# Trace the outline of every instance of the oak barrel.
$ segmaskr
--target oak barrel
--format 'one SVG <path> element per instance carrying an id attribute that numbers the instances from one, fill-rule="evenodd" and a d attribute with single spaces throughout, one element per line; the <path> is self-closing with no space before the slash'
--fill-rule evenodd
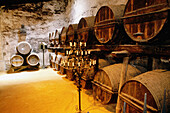
<path id="1" fill-rule="evenodd" d="M 73 42 L 71 43 L 76 42 L 77 38 L 77 28 L 78 24 L 71 24 L 68 26 L 67 33 L 67 37 L 68 37 L 66 42 L 67 44 L 68 46 L 70 41 L 71 42 Z"/>
<path id="2" fill-rule="evenodd" d="M 68 28 L 67 27 L 63 27 L 61 31 L 60 42 L 61 45 L 66 45 L 67 35 L 67 30 Z"/>
<path id="3" fill-rule="evenodd" d="M 55 70 L 58 71 L 60 70 L 60 66 L 62 55 L 57 55 L 55 59 Z"/>
<path id="4" fill-rule="evenodd" d="M 123 19 L 124 25 L 125 30 L 129 37 L 133 40 L 137 42 L 142 42 L 140 43 L 148 42 L 146 43 L 152 42 L 156 43 L 156 40 L 159 44 L 158 40 L 162 42 L 166 43 L 169 37 L 169 33 L 170 29 L 169 24 L 169 5 L 168 0 L 128 0 L 125 10 Z"/>
<path id="5" fill-rule="evenodd" d="M 120 77 L 122 66 L 122 64 L 112 64 L 114 65 L 107 66 L 101 69 L 95 74 L 93 82 L 93 94 L 94 98 L 98 100 L 103 104 L 108 104 L 111 100 L 113 95 L 111 94 L 117 94 L 120 81 Z M 127 75 L 126 80 L 127 80 L 140 74 L 141 72 L 136 68 L 130 65 L 128 65 Z"/>
<path id="6" fill-rule="evenodd" d="M 147 93 L 147 113 L 160 113 L 163 106 L 164 92 L 165 88 L 166 90 L 166 113 L 169 113 L 170 111 L 170 71 L 162 70 L 154 70 L 142 74 L 129 80 L 126 82 L 124 84 L 121 88 L 120 93 L 120 98 L 121 100 L 126 102 L 127 104 L 126 108 L 126 113 L 143 113 L 144 97 L 145 93 Z M 123 108 L 123 105 L 122 106 Z"/>
<path id="7" fill-rule="evenodd" d="M 119 41 L 121 37 L 121 33 L 120 26 L 119 27 L 121 17 L 123 17 L 123 13 L 124 11 L 125 5 L 116 5 L 112 6 L 102 6 L 98 11 L 96 15 L 94 23 L 94 27 L 95 35 L 98 41 L 102 44 L 114 44 L 119 42 L 117 41 Z"/>
<path id="8" fill-rule="evenodd" d="M 24 61 L 24 58 L 20 55 L 13 55 L 10 59 L 10 61 L 11 65 L 15 67 L 19 67 L 23 65 Z"/>
<path id="9" fill-rule="evenodd" d="M 90 67 L 92 68 L 85 68 L 83 73 L 81 82 L 82 88 L 91 88 L 92 86 L 91 81 L 93 80 L 95 73 L 96 75 L 97 69 L 95 66 Z M 99 59 L 98 62 L 98 67 L 99 69 L 107 66 L 111 64 L 110 63 L 108 60 L 103 59 Z"/>
<path id="10" fill-rule="evenodd" d="M 50 56 L 50 64 L 51 68 L 55 68 L 55 64 L 56 54 L 55 53 L 51 53 Z"/>
<path id="11" fill-rule="evenodd" d="M 92 17 L 85 17 L 81 18 L 78 24 L 77 32 L 78 36 L 78 41 L 81 42 L 85 43 L 86 41 L 87 46 L 90 45 L 97 43 L 97 39 L 95 38 L 94 31 L 94 22 L 95 16 L 90 16 Z"/>
<path id="12" fill-rule="evenodd" d="M 32 66 L 38 66 L 38 65 L 40 62 L 40 58 L 38 54 L 36 53 L 32 53 L 30 54 L 28 55 L 30 56 L 27 56 L 26 60 L 29 65 Z"/>
<path id="13" fill-rule="evenodd" d="M 60 70 L 60 74 L 66 74 L 66 71 L 65 66 L 67 66 L 67 64 L 65 65 L 62 63 L 65 62 L 68 60 L 68 56 L 63 56 L 61 57 Z"/>
<path id="14" fill-rule="evenodd" d="M 24 41 L 23 41 L 19 43 L 18 43 L 16 47 L 17 52 L 22 55 L 27 55 L 31 52 L 32 48 L 30 44 L 28 42 Z"/>

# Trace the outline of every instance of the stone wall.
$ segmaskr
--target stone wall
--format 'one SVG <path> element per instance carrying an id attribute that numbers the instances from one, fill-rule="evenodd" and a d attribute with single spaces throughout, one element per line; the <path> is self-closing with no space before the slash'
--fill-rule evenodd
<path id="1" fill-rule="evenodd" d="M 39 43 L 43 41 L 47 43 L 48 43 L 48 33 L 60 28 L 68 23 L 67 21 L 68 21 L 65 17 L 64 13 L 66 10 L 66 6 L 67 4 L 62 0 L 50 0 L 52 1 L 45 2 L 33 3 L 21 4 L 9 6 L 2 6 L 0 15 L 1 17 L 1 28 L 0 26 L 1 37 L 2 43 L 0 43 L 0 52 L 2 56 L 2 58 L 3 63 L 1 62 L 1 58 L 0 61 L 1 66 L 4 66 L 4 68 L 0 68 L 0 70 L 4 70 L 4 69 L 8 70 L 10 66 L 10 57 L 14 54 L 16 53 L 15 47 L 17 46 L 18 42 L 18 32 L 21 27 L 22 24 L 24 24 L 26 29 L 26 40 L 30 43 L 32 47 L 34 52 L 36 52 L 40 54 L 40 59 L 42 56 L 42 52 L 39 48 Z M 45 59 L 46 57 L 45 63 L 48 64 L 48 51 L 46 51 Z M 4 64 L 5 62 L 5 67 Z"/>
<path id="2" fill-rule="evenodd" d="M 68 24 L 77 23 L 78 23 L 81 18 L 84 17 L 91 16 L 95 16 L 100 7 L 104 5 L 115 5 L 126 4 L 127 0 L 53 0 L 46 2 L 32 3 L 20 4 L 6 7 L 2 6 L 1 6 L 0 21 L 1 25 L 0 26 L 0 36 L 1 34 L 0 43 L 0 66 L 1 64 L 0 70 L 9 69 L 10 65 L 10 57 L 14 54 L 16 53 L 15 47 L 17 46 L 18 42 L 18 32 L 22 24 L 24 24 L 26 29 L 26 40 L 30 43 L 32 47 L 34 52 L 36 52 L 40 55 L 41 63 L 42 65 L 42 52 L 39 48 L 39 43 L 43 41 L 47 43 L 48 43 L 48 37 L 49 32 L 53 32 L 57 29 L 62 29 L 63 26 L 67 26 Z M 49 53 L 50 52 L 46 51 L 45 56 L 45 64 L 48 65 L 49 63 L 48 58 L 49 60 Z"/>

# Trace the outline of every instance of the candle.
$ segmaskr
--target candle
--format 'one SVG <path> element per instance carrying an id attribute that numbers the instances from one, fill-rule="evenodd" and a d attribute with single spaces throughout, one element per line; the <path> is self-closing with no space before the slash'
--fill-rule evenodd
<path id="1" fill-rule="evenodd" d="M 78 56 L 78 52 L 77 50 L 77 54 Z"/>
<path id="2" fill-rule="evenodd" d="M 68 55 L 68 50 L 66 50 L 66 55 Z"/>
<path id="3" fill-rule="evenodd" d="M 85 48 L 86 46 L 86 41 L 84 44 Z"/>
<path id="4" fill-rule="evenodd" d="M 71 51 L 69 51 L 69 54 L 71 54 Z"/>
<path id="5" fill-rule="evenodd" d="M 89 64 L 91 67 L 91 60 Z"/>
<path id="6" fill-rule="evenodd" d="M 72 66 L 74 67 L 74 62 L 72 62 Z"/>
<path id="7" fill-rule="evenodd" d="M 85 55 L 87 55 L 87 51 L 85 51 Z"/>
<path id="8" fill-rule="evenodd" d="M 83 55 L 83 51 L 81 51 L 81 55 Z"/>
<path id="9" fill-rule="evenodd" d="M 82 42 L 80 42 L 80 46 L 82 46 Z"/>
<path id="10" fill-rule="evenodd" d="M 93 59 L 93 65 L 95 65 L 95 61 Z"/>
<path id="11" fill-rule="evenodd" d="M 78 62 L 78 66 L 80 67 L 80 62 Z"/>
<path id="12" fill-rule="evenodd" d="M 76 47 L 76 42 L 74 42 L 74 46 Z"/>
<path id="13" fill-rule="evenodd" d="M 70 46 L 72 47 L 72 42 L 70 42 Z"/>
<path id="14" fill-rule="evenodd" d="M 68 61 L 68 65 L 69 67 L 69 63 Z"/>
<path id="15" fill-rule="evenodd" d="M 90 51 L 88 51 L 88 54 L 90 54 Z"/>

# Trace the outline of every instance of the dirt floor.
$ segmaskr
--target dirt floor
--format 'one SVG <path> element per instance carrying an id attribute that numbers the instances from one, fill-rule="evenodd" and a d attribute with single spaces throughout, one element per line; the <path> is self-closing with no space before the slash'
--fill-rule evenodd
<path id="1" fill-rule="evenodd" d="M 78 93 L 76 85 L 74 85 L 74 81 L 70 81 L 64 77 L 66 76 L 64 75 L 58 75 L 57 72 L 50 68 L 46 68 L 48 69 L 41 69 L 37 71 L 26 71 L 18 73 L 9 74 L 3 73 L 5 72 L 0 73 L 0 113 L 76 113 L 78 108 Z M 115 104 L 103 105 L 93 99 L 92 92 L 92 90 L 87 90 L 83 89 L 81 94 L 82 98 L 82 113 L 114 113 L 115 111 Z"/>

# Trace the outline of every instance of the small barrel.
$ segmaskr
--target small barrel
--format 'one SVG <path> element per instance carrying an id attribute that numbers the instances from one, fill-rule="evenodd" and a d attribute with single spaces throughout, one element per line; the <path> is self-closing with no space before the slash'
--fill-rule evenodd
<path id="1" fill-rule="evenodd" d="M 98 11 L 96 15 L 94 23 L 94 27 L 95 35 L 98 41 L 102 44 L 114 44 L 118 43 L 119 39 L 120 40 L 122 33 L 121 35 L 120 25 L 119 27 L 121 17 L 123 17 L 123 13 L 124 11 L 125 5 L 116 5 L 112 6 L 102 6 Z"/>
<path id="2" fill-rule="evenodd" d="M 169 113 L 170 111 L 170 71 L 162 70 L 154 70 L 142 74 L 129 80 L 126 82 L 124 84 L 121 88 L 120 92 L 120 96 L 119 94 L 121 100 L 127 103 L 126 106 L 126 113 L 133 113 L 135 110 L 135 113 L 141 113 L 143 112 L 144 100 L 144 96 L 146 92 L 147 94 L 147 113 L 160 113 L 163 107 L 164 95 L 164 91 L 166 88 L 166 98 L 165 103 L 166 113 Z M 123 109 L 123 105 L 122 103 L 122 107 Z"/>
<path id="3" fill-rule="evenodd" d="M 169 38 L 169 33 L 170 29 L 168 19 L 169 21 L 169 7 L 168 0 L 128 0 L 125 10 L 123 20 L 125 30 L 129 37 L 133 40 L 137 42 L 143 43 L 146 42 L 148 43 L 151 42 L 156 44 L 156 40 L 158 43 L 168 43 L 167 41 Z M 158 41 L 159 39 L 159 42 Z"/>
<path id="4" fill-rule="evenodd" d="M 72 41 L 72 43 L 77 41 L 77 28 L 78 24 L 70 24 L 67 30 L 67 35 L 68 37 L 66 42 L 68 46 L 70 41 L 71 43 Z"/>
<path id="5" fill-rule="evenodd" d="M 26 60 L 29 65 L 32 66 L 37 66 L 39 64 L 40 60 L 40 58 L 38 54 L 36 53 L 32 53 L 28 56 L 27 56 Z"/>
<path id="6" fill-rule="evenodd" d="M 61 75 L 66 74 L 66 71 L 65 66 L 67 65 L 63 65 L 63 61 L 64 62 L 68 60 L 68 56 L 64 56 L 61 58 L 60 69 L 60 73 L 63 74 Z"/>
<path id="7" fill-rule="evenodd" d="M 94 98 L 98 100 L 103 104 L 107 104 L 111 101 L 113 94 L 117 94 L 118 92 L 118 90 L 121 72 L 122 66 L 122 64 L 116 64 L 108 66 L 107 66 L 101 69 L 95 74 L 93 82 L 93 94 Z M 128 67 L 126 79 L 127 80 L 140 74 L 141 72 L 136 68 L 130 65 L 128 65 Z"/>
<path id="8" fill-rule="evenodd" d="M 10 59 L 10 61 L 11 65 L 15 67 L 19 67 L 23 65 L 24 61 L 24 58 L 20 55 L 13 55 Z"/>
<path id="9" fill-rule="evenodd" d="M 50 57 L 51 55 L 50 60 L 50 64 L 51 68 L 55 68 L 55 64 L 56 54 L 55 53 L 51 53 Z"/>
<path id="10" fill-rule="evenodd" d="M 57 55 L 55 59 L 55 70 L 57 71 L 61 70 L 60 69 L 61 58 L 64 56 L 60 55 Z"/>
<path id="11" fill-rule="evenodd" d="M 60 42 L 60 44 L 63 45 L 61 46 L 66 45 L 67 35 L 67 30 L 68 28 L 67 27 L 63 27 L 61 31 Z"/>
<path id="12" fill-rule="evenodd" d="M 77 32 L 78 36 L 78 41 L 81 42 L 85 43 L 86 41 L 87 46 L 92 44 L 96 44 L 97 42 L 97 40 L 94 35 L 94 22 L 95 16 L 90 16 L 92 17 L 85 17 L 81 18 L 78 24 Z"/>
<path id="13" fill-rule="evenodd" d="M 18 44 L 16 47 L 17 52 L 22 55 L 28 55 L 31 51 L 32 50 L 31 46 L 28 42 L 24 41 L 23 41 L 19 43 Z"/>

